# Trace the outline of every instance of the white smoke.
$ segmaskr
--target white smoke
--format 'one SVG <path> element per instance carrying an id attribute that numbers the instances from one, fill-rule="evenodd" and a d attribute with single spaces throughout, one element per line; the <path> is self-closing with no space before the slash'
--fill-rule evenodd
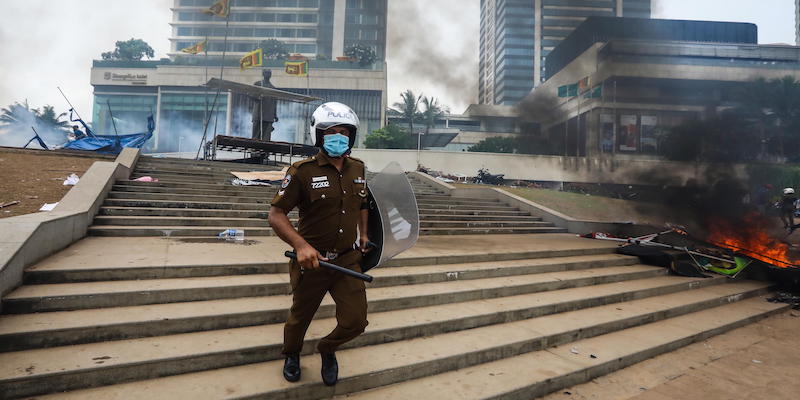
<path id="1" fill-rule="evenodd" d="M 27 142 L 35 136 L 34 129 L 49 148 L 63 145 L 67 140 L 67 131 L 45 123 L 38 118 L 32 109 L 27 108 L 17 103 L 13 106 L 6 108 L 13 111 L 13 121 L 0 122 L 0 146 L 19 147 L 25 146 Z M 40 148 L 39 143 L 34 140 L 27 148 Z"/>

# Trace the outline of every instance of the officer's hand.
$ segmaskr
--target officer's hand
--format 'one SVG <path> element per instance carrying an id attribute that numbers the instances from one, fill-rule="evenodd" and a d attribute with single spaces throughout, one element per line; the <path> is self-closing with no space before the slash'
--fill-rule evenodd
<path id="1" fill-rule="evenodd" d="M 320 260 L 324 261 L 328 261 L 328 259 L 324 257 L 315 249 L 311 245 L 306 245 L 296 250 L 297 254 L 297 258 L 298 262 L 302 268 L 312 270 L 320 268 L 319 262 Z"/>
<path id="2" fill-rule="evenodd" d="M 360 251 L 363 253 L 367 253 L 372 250 L 372 248 L 369 244 L 369 240 L 368 236 L 364 235 L 362 235 L 359 240 L 360 246 Z"/>

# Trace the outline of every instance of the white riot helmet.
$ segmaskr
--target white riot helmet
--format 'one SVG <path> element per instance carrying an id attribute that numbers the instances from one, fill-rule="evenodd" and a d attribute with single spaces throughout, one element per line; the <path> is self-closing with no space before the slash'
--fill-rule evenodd
<path id="1" fill-rule="evenodd" d="M 351 132 L 349 136 L 350 141 L 348 146 L 352 149 L 355 143 L 356 135 L 359 125 L 359 119 L 355 112 L 348 106 L 337 102 L 328 102 L 319 106 L 312 115 L 311 120 L 311 127 L 310 131 L 311 139 L 315 147 L 323 147 L 323 132 L 327 129 L 336 126 L 345 126 L 349 128 Z"/>
<path id="2" fill-rule="evenodd" d="M 784 188 L 783 190 L 783 194 L 786 195 L 795 194 L 795 190 L 792 188 Z"/>

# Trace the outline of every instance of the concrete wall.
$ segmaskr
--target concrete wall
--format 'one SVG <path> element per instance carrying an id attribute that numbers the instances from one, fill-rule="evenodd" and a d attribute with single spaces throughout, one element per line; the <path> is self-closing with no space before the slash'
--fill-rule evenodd
<path id="1" fill-rule="evenodd" d="M 88 229 L 115 180 L 120 179 L 127 179 L 139 156 L 139 149 L 125 148 L 114 162 L 95 162 L 83 175 L 80 180 L 61 200 L 53 211 L 36 213 L 0 219 L 0 232 L 4 233 L 0 238 L 0 298 L 22 283 L 24 269 L 66 247 L 85 236 Z"/>
<path id="2" fill-rule="evenodd" d="M 567 182 L 632 184 L 642 185 L 653 184 L 653 173 L 657 172 L 660 178 L 671 177 L 670 183 L 682 184 L 688 179 L 702 176 L 706 168 L 716 168 L 714 165 L 699 166 L 695 164 L 660 160 L 643 156 L 633 156 L 617 155 L 613 157 L 573 157 L 488 153 L 432 151 L 419 151 L 419 163 L 427 168 L 449 174 L 462 174 L 468 176 L 476 176 L 478 169 L 485 167 L 493 174 L 504 174 L 507 179 Z M 418 152 L 414 150 L 353 149 L 353 155 L 365 161 L 369 171 L 378 172 L 392 161 L 396 161 L 407 171 L 416 171 Z M 739 176 L 746 176 L 744 165 L 739 165 L 734 167 Z"/>

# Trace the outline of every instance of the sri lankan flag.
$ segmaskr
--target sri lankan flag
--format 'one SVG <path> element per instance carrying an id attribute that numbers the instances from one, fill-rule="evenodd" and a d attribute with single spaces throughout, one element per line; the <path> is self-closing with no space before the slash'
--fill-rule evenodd
<path id="1" fill-rule="evenodd" d="M 263 50 L 260 48 L 255 50 L 244 55 L 240 60 L 240 70 L 244 70 L 250 68 L 263 66 Z"/>
<path id="2" fill-rule="evenodd" d="M 202 11 L 207 14 L 212 14 L 218 16 L 222 18 L 227 18 L 229 14 L 230 10 L 230 0 L 220 0 L 215 3 L 211 5 L 208 9 Z"/>
<path id="3" fill-rule="evenodd" d="M 301 76 L 307 76 L 308 72 L 308 61 L 286 61 L 285 64 L 285 73 L 288 75 Z"/>
<path id="4" fill-rule="evenodd" d="M 208 40 L 204 40 L 200 42 L 199 42 L 194 45 L 180 50 L 182 52 L 190 54 L 196 54 L 201 53 L 206 51 L 207 41 Z"/>
<path id="5" fill-rule="evenodd" d="M 582 93 L 590 89 L 591 81 L 590 77 L 587 76 L 582 79 L 578 81 L 578 88 L 580 93 Z"/>

